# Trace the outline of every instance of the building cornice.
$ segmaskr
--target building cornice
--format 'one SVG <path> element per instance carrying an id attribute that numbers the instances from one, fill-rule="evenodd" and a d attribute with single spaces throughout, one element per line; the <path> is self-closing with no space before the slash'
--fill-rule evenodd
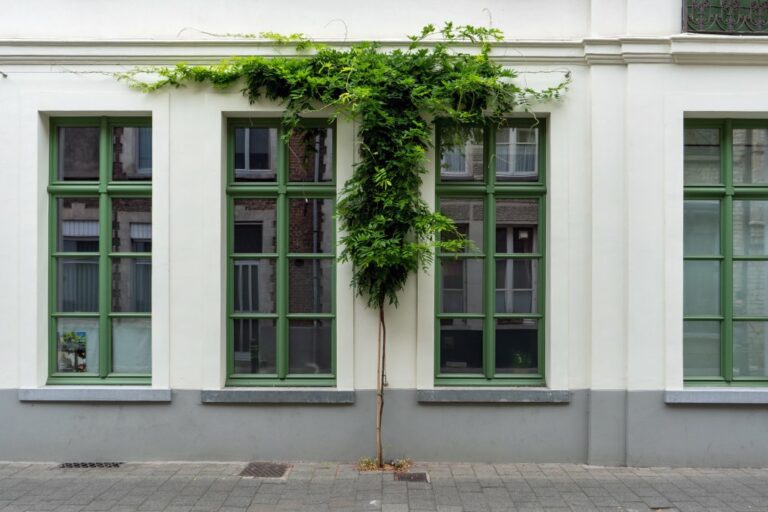
<path id="1" fill-rule="evenodd" d="M 768 38 L 755 36 L 730 36 L 681 34 L 669 36 L 644 37 L 632 36 L 586 38 L 578 40 L 509 40 L 494 45 L 493 56 L 499 63 L 512 65 L 528 64 L 617 65 L 656 63 L 725 65 L 763 65 L 768 63 Z M 297 55 L 291 48 L 276 46 L 271 40 L 229 39 L 185 39 L 163 40 L 135 39 L 108 40 L 100 39 L 62 40 L 0 39 L 0 65 L 164 65 L 182 62 L 193 64 L 209 64 L 234 56 L 262 55 L 267 57 Z M 409 41 L 380 41 L 381 47 L 394 49 L 407 47 Z M 321 41 L 332 47 L 343 48 L 360 41 Z M 457 46 L 458 51 L 477 51 L 472 48 Z"/>

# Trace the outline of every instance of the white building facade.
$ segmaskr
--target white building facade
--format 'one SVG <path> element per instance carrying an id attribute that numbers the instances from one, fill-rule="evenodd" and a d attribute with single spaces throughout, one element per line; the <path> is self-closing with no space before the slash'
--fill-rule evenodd
<path id="1" fill-rule="evenodd" d="M 407 18 L 390 5 L 349 6 L 347 1 L 276 3 L 237 1 L 42 2 L 32 7 L 6 3 L 0 22 L 0 171 L 4 188 L 0 228 L 0 348 L 0 460 L 353 460 L 373 453 L 377 315 L 350 288 L 351 266 L 337 261 L 334 201 L 352 172 L 357 153 L 356 122 L 340 118 L 330 128 L 319 113 L 312 113 L 303 133 L 285 144 L 279 137 L 280 104 L 264 100 L 251 105 L 236 87 L 222 92 L 195 85 L 145 94 L 117 81 L 111 73 L 142 65 L 215 62 L 236 55 L 281 55 L 292 51 L 242 34 L 265 32 L 297 33 L 341 47 L 355 41 L 378 40 L 394 49 L 424 25 L 447 20 L 502 29 L 506 38 L 491 55 L 519 72 L 519 81 L 538 88 L 558 83 L 569 72 L 572 83 L 561 101 L 534 106 L 536 117 L 514 112 L 510 128 L 489 134 L 452 153 L 431 152 L 421 195 L 450 216 L 486 256 L 436 259 L 433 270 L 411 277 L 397 308 L 387 308 L 389 343 L 384 428 L 385 455 L 425 460 L 574 462 L 618 465 L 761 466 L 768 464 L 768 131 L 768 38 L 758 35 L 696 34 L 682 29 L 697 12 L 680 0 L 429 1 L 407 6 Z M 745 7 L 738 25 L 713 26 L 716 31 L 765 30 Z"/>

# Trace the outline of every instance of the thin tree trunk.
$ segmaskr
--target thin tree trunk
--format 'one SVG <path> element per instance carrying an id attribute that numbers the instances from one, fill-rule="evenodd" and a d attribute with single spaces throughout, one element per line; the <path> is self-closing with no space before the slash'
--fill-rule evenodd
<path id="1" fill-rule="evenodd" d="M 383 468 L 383 460 L 382 439 L 381 435 L 384 400 L 385 367 L 386 357 L 386 330 L 383 307 L 380 307 L 379 314 L 378 347 L 377 382 L 376 426 L 376 463 L 379 468 Z"/>

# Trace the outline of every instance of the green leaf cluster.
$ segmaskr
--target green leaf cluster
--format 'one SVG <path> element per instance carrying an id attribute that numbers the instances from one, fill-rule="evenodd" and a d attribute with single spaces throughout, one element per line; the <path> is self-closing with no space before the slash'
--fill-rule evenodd
<path id="1" fill-rule="evenodd" d="M 146 92 L 193 83 L 206 83 L 220 89 L 239 84 L 250 102 L 265 98 L 284 102 L 285 110 L 282 122 L 287 137 L 298 125 L 303 113 L 328 108 L 332 118 L 343 114 L 355 119 L 358 127 L 359 157 L 352 177 L 345 185 L 336 213 L 343 232 L 340 260 L 354 263 L 353 285 L 373 309 L 382 307 L 387 302 L 397 304 L 399 294 L 410 274 L 430 265 L 434 251 L 459 251 L 468 243 L 458 234 L 451 219 L 430 209 L 419 194 L 428 150 L 432 143 L 433 121 L 443 120 L 445 142 L 459 144 L 468 130 L 482 126 L 504 126 L 506 115 L 515 110 L 529 110 L 531 103 L 557 99 L 569 84 L 569 76 L 556 86 L 541 91 L 519 86 L 514 81 L 517 73 L 494 62 L 490 55 L 494 43 L 504 38 L 500 30 L 446 23 L 441 29 L 429 24 L 418 35 L 410 36 L 411 44 L 405 49 L 386 50 L 374 42 L 357 43 L 344 50 L 311 43 L 299 33 L 288 36 L 267 35 L 281 45 L 295 43 L 298 51 L 312 50 L 310 55 L 275 57 L 246 57 L 230 59 L 214 66 L 190 66 L 182 63 L 172 67 L 141 68 L 118 76 Z M 146 72 L 157 76 L 152 82 L 139 80 Z"/>

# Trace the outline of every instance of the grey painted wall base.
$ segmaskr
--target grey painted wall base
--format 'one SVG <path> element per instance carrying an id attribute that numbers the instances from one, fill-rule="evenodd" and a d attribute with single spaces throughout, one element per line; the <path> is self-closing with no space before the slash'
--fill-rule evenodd
<path id="1" fill-rule="evenodd" d="M 416 390 L 387 390 L 384 420 L 385 457 L 408 457 L 422 461 L 563 462 L 648 466 L 768 466 L 768 408 L 763 405 L 665 405 L 663 391 L 573 391 L 570 403 L 557 404 L 519 403 L 418 403 Z M 2 421 L 0 460 L 50 461 L 229 460 L 326 460 L 353 461 L 373 454 L 375 390 L 356 390 L 354 404 L 202 404 L 200 390 L 173 390 L 171 403 L 20 402 L 17 389 L 0 390 L 0 417 Z"/>
<path id="2" fill-rule="evenodd" d="M 623 390 L 589 390 L 588 426 L 588 452 L 587 463 L 595 465 L 624 465 L 626 461 L 626 440 L 627 392 Z"/>

